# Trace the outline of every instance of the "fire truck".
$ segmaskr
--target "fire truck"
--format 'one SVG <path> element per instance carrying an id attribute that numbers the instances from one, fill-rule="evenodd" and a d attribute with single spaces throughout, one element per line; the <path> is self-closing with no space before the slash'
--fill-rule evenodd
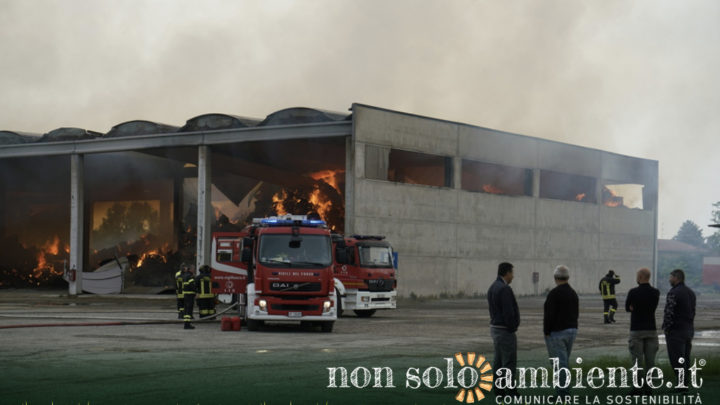
<path id="1" fill-rule="evenodd" d="M 333 241 L 335 260 L 335 267 L 334 271 L 337 302 L 337 314 L 341 317 L 343 310 L 353 310 L 358 317 L 370 317 L 379 309 L 396 309 L 396 290 L 397 286 L 396 273 L 397 260 L 390 243 L 385 240 L 384 236 L 356 235 L 349 237 L 333 234 Z"/>
<path id="2" fill-rule="evenodd" d="M 256 218 L 251 225 L 238 232 L 215 232 L 212 238 L 211 271 L 213 290 L 223 302 L 239 304 L 239 311 L 249 330 L 257 330 L 265 321 L 298 321 L 306 325 L 319 325 L 323 332 L 331 332 L 337 316 L 333 272 L 333 261 L 331 235 L 324 221 L 297 215 L 286 215 L 266 218 Z"/>

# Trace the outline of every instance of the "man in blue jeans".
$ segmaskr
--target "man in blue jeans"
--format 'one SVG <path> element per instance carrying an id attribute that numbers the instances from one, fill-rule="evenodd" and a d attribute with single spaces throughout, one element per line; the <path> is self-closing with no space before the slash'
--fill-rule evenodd
<path id="1" fill-rule="evenodd" d="M 573 343 L 577 334 L 579 307 L 578 296 L 568 283 L 569 277 L 568 267 L 560 265 L 554 271 L 554 279 L 557 286 L 549 292 L 544 305 L 544 332 L 547 349 L 550 358 L 558 358 L 559 368 L 568 368 L 569 359 Z M 568 395 L 570 383 L 569 379 L 570 375 L 565 373 L 560 373 L 560 381 L 556 389 L 557 395 Z"/>
<path id="2" fill-rule="evenodd" d="M 517 303 L 512 289 L 510 285 L 513 279 L 513 264 L 504 261 L 498 265 L 498 277 L 490 287 L 487 294 L 490 316 L 490 331 L 494 346 L 494 354 L 493 369 L 496 373 L 500 368 L 506 368 L 510 370 L 514 380 L 517 364 L 517 341 L 516 332 L 520 323 L 520 317 Z M 511 389 L 507 391 L 494 387 L 495 396 L 510 395 L 517 395 L 516 389 Z"/>
<path id="3" fill-rule="evenodd" d="M 686 386 L 688 381 L 692 341 L 694 334 L 694 319 L 696 311 L 696 297 L 694 292 L 684 284 L 685 276 L 683 269 L 675 269 L 670 273 L 669 282 L 673 286 L 667 294 L 662 327 L 664 332 L 669 360 L 674 372 L 679 379 L 679 369 L 684 369 L 684 382 Z M 684 393 L 688 389 L 678 386 L 676 390 Z"/>

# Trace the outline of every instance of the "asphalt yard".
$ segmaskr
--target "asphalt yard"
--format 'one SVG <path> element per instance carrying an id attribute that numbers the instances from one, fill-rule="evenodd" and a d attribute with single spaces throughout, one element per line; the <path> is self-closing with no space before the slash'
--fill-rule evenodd
<path id="1" fill-rule="evenodd" d="M 294 324 L 270 324 L 258 331 L 221 331 L 220 321 L 195 322 L 196 330 L 185 330 L 176 318 L 174 296 L 94 296 L 66 297 L 62 291 L 22 291 L 2 290 L 0 296 L 0 356 L 3 377 L 0 381 L 0 404 L 375 404 L 452 404 L 460 387 L 447 381 L 451 376 L 456 378 L 461 366 L 447 362 L 456 353 L 474 353 L 492 360 L 493 346 L 489 335 L 487 303 L 484 298 L 433 300 L 400 300 L 398 310 L 378 312 L 372 318 L 358 318 L 351 314 L 338 320 L 332 334 Z M 629 315 L 620 308 L 613 325 L 602 324 L 602 302 L 597 296 L 582 296 L 579 332 L 573 350 L 572 361 L 582 357 L 584 366 L 597 364 L 630 367 L 627 346 Z M 699 296 L 693 356 L 707 364 L 703 388 L 691 392 L 708 396 L 703 403 L 711 403 L 718 380 L 720 336 L 720 297 Z M 550 366 L 542 335 L 543 297 L 520 297 L 521 325 L 518 332 L 519 366 Z M 657 364 L 668 368 L 666 349 L 661 345 Z M 347 372 L 347 387 L 341 388 L 342 366 Z M 335 368 L 337 379 L 333 388 L 329 368 Z M 663 300 L 656 316 L 660 323 Z M 428 385 L 420 378 L 428 374 Z M 377 376 L 375 368 L 386 370 Z M 624 296 L 617 299 L 623 306 Z"/>

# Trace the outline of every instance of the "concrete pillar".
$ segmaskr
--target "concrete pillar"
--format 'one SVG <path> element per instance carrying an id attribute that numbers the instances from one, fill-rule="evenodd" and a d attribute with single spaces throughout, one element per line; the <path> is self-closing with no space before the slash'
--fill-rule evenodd
<path id="1" fill-rule="evenodd" d="M 180 247 L 180 234 L 186 230 L 182 229 L 183 214 L 183 189 L 184 179 L 182 175 L 175 175 L 173 182 L 173 212 L 172 216 L 173 226 L 172 228 L 173 236 L 172 242 L 173 250 L 177 251 Z M 183 170 L 181 165 L 176 169 L 180 172 Z"/>
<path id="2" fill-rule="evenodd" d="M 453 157 L 453 189 L 461 189 L 462 183 L 462 157 Z"/>
<path id="3" fill-rule="evenodd" d="M 0 183 L 0 240 L 5 236 L 5 231 L 7 219 L 7 208 L 6 210 L 7 202 L 7 188 L 4 181 Z M 0 163 L 0 170 L 6 171 L 5 167 L 1 167 L 3 163 Z"/>
<path id="4" fill-rule="evenodd" d="M 347 235 L 352 235 L 354 231 L 354 223 L 355 189 L 354 191 L 357 167 L 356 164 L 356 145 L 352 136 L 347 136 L 345 144 L 345 188 L 344 192 L 345 208 L 344 230 L 343 233 Z M 361 160 L 364 164 L 364 159 Z"/>
<path id="5" fill-rule="evenodd" d="M 540 169 L 533 169 L 533 181 L 532 192 L 532 196 L 536 198 L 539 198 L 540 194 Z"/>
<path id="6" fill-rule="evenodd" d="M 70 238 L 69 270 L 74 271 L 75 277 L 75 281 L 69 281 L 69 295 L 76 295 L 82 293 L 82 280 L 84 249 L 84 201 L 84 155 L 73 154 L 71 157 L 71 189 Z"/>
<path id="7" fill-rule="evenodd" d="M 198 146 L 198 195 L 197 199 L 198 205 L 197 217 L 198 221 L 197 226 L 197 247 L 196 270 L 202 266 L 210 264 L 211 223 L 211 216 L 213 213 L 213 208 L 211 202 L 211 151 L 209 146 Z"/>

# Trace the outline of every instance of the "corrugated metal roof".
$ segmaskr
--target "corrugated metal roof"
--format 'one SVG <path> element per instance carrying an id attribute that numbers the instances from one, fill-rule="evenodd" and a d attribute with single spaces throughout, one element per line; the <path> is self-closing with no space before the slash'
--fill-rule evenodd
<path id="1" fill-rule="evenodd" d="M 340 121 L 351 119 L 352 115 L 316 109 L 301 107 L 294 107 L 277 111 L 267 116 L 258 126 L 285 125 L 312 123 Z"/>
<path id="2" fill-rule="evenodd" d="M 34 134 L 22 132 L 12 131 L 4 131 L 0 130 L 0 145 L 11 144 L 20 144 L 25 143 L 34 142 L 40 139 L 41 134 Z"/>
<path id="3" fill-rule="evenodd" d="M 236 128 L 241 128 L 255 126 L 261 122 L 261 120 L 257 119 L 238 116 L 219 113 L 208 113 L 189 119 L 184 126 L 180 128 L 179 132 L 186 132 L 203 131 Z"/>
<path id="4" fill-rule="evenodd" d="M 180 127 L 143 120 L 134 120 L 115 125 L 107 134 L 103 136 L 109 138 L 126 136 L 149 135 L 153 134 L 174 133 L 179 131 Z"/>
<path id="5" fill-rule="evenodd" d="M 181 127 L 144 120 L 132 120 L 115 125 L 105 134 L 80 128 L 67 127 L 55 129 L 41 136 L 14 131 L 0 130 L 0 145 L 7 145 L 22 144 L 32 142 L 48 142 L 84 140 L 98 138 L 112 138 L 145 135 L 155 135 L 184 132 L 198 132 L 267 126 L 319 123 L 348 121 L 353 115 L 318 109 L 302 107 L 293 107 L 271 113 L 264 120 L 234 115 L 219 113 L 209 113 L 200 115 L 187 120 L 185 125 Z"/>
<path id="6" fill-rule="evenodd" d="M 51 131 L 43 135 L 38 141 L 39 142 L 73 141 L 80 140 L 91 139 L 102 136 L 102 133 L 101 133 L 80 128 L 68 127 L 63 127 Z"/>

